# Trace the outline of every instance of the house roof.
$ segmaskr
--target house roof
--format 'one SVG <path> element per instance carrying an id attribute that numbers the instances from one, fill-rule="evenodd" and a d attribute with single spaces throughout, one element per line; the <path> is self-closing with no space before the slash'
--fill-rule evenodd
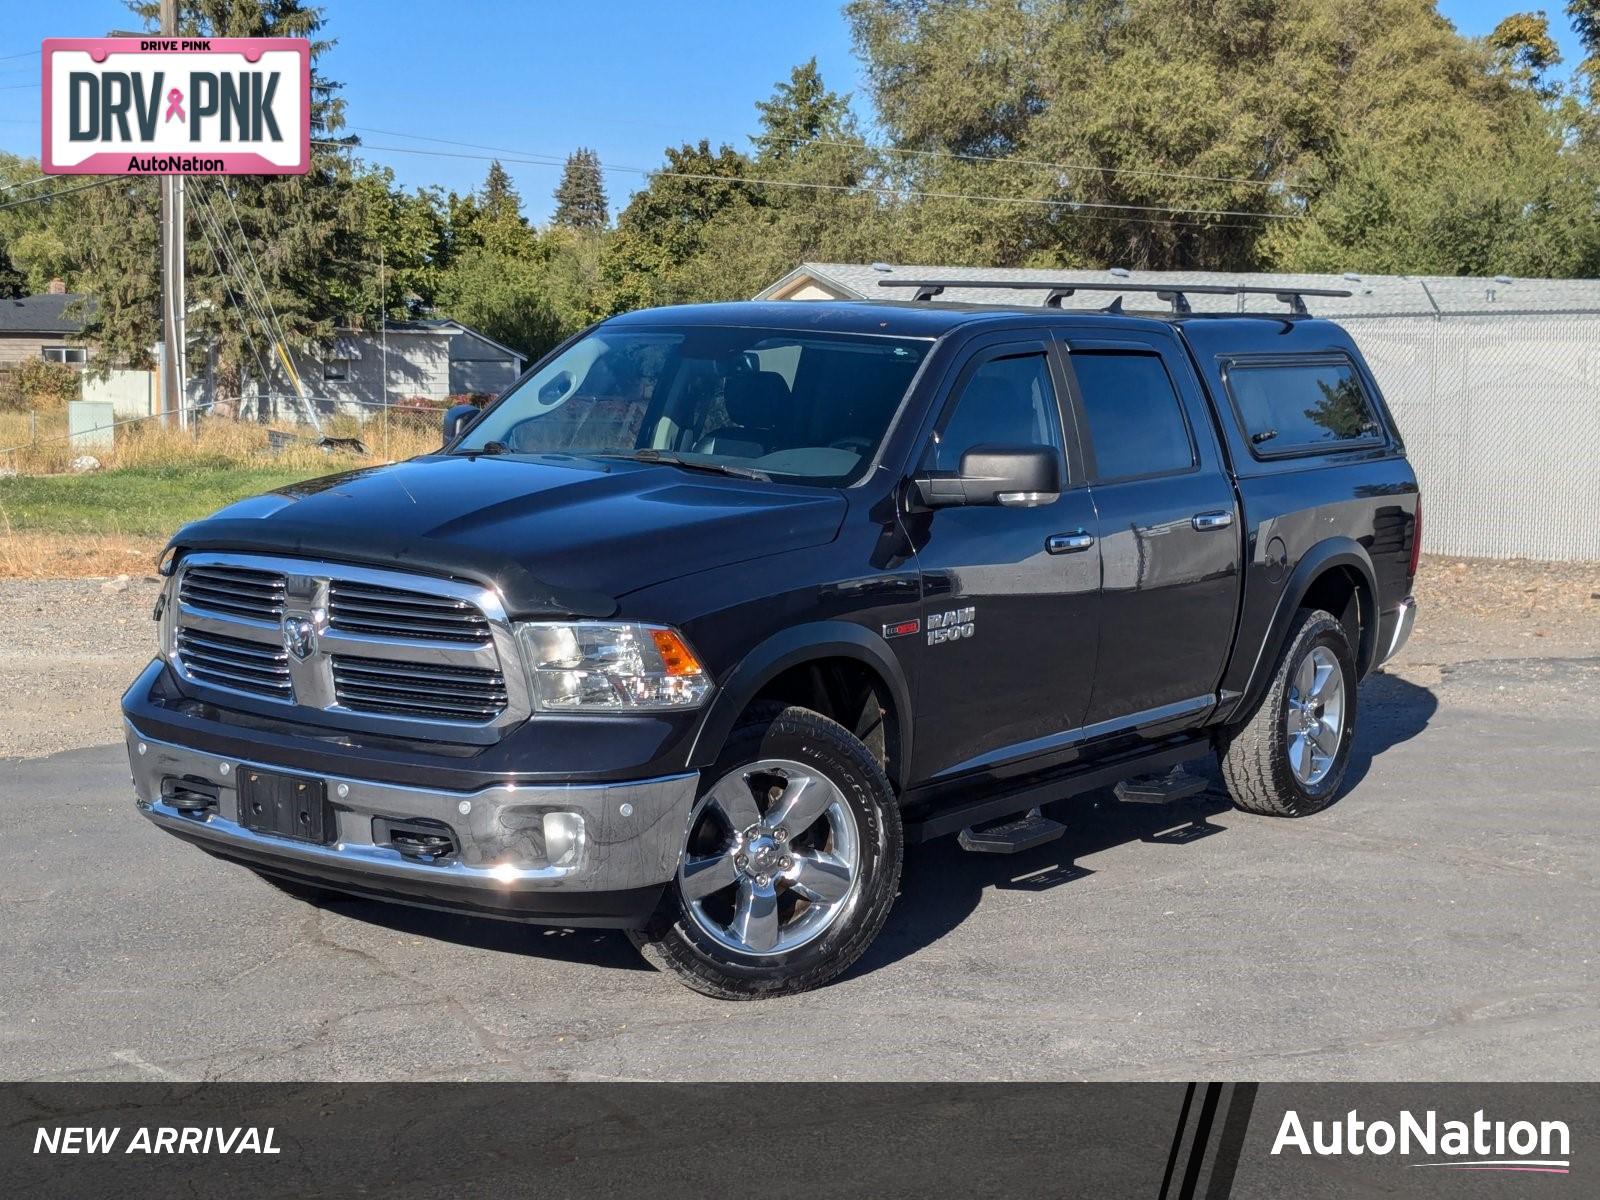
<path id="1" fill-rule="evenodd" d="M 0 299 L 0 333 L 28 333 L 73 334 L 82 332 L 83 320 L 64 315 L 69 306 L 83 298 L 79 293 L 53 293 L 35 295 L 12 299 Z"/>
<path id="2" fill-rule="evenodd" d="M 1059 270 L 1032 268 L 983 268 L 919 265 L 815 263 L 807 261 L 762 291 L 755 299 L 774 299 L 809 279 L 842 298 L 909 299 L 909 291 L 878 286 L 885 279 L 973 279 L 1072 283 L 1225 284 L 1278 288 L 1320 288 L 1350 290 L 1348 298 L 1306 297 L 1312 315 L 1334 318 L 1411 315 L 1550 313 L 1566 311 L 1600 312 L 1600 280 L 1328 274 L 1297 274 L 1160 271 Z M 947 288 L 937 302 L 968 302 L 1035 307 L 1043 304 L 1047 292 Z M 1270 295 L 1238 297 L 1192 294 L 1188 298 L 1196 312 L 1284 312 L 1283 305 Z M 1092 309 L 1106 305 L 1107 292 L 1083 292 L 1063 300 L 1062 307 Z"/>
<path id="3" fill-rule="evenodd" d="M 437 334 L 449 336 L 467 334 L 502 352 L 505 356 L 526 363 L 527 356 L 493 339 L 475 328 L 453 319 L 435 318 L 415 318 L 387 321 L 384 327 L 391 333 Z M 338 331 L 344 336 L 378 338 L 382 332 L 378 329 L 364 328 L 359 330 L 345 329 Z"/>

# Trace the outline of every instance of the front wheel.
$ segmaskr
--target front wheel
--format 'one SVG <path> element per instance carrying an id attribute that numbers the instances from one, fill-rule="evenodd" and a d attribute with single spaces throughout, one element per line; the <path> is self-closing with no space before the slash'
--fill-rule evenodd
<path id="1" fill-rule="evenodd" d="M 1235 806 L 1245 811 L 1274 816 L 1305 816 L 1325 808 L 1335 799 L 1348 767 L 1355 726 L 1357 691 L 1355 655 L 1344 625 L 1325 611 L 1301 610 L 1267 694 L 1247 721 L 1232 731 L 1221 755 L 1222 775 Z"/>
<path id="2" fill-rule="evenodd" d="M 844 971 L 860 956 L 882 928 L 897 891 L 902 857 L 902 828 L 895 796 L 879 763 L 865 745 L 836 723 L 804 708 L 769 705 L 755 708 L 734 731 L 691 815 L 679 869 L 652 927 L 629 935 L 645 956 L 693 989 L 721 999 L 746 999 L 794 993 L 821 986 Z"/>

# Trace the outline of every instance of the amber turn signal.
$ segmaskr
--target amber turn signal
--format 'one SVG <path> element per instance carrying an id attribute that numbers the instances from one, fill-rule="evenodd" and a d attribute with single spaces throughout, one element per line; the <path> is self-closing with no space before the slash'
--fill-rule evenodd
<path id="1" fill-rule="evenodd" d="M 700 664 L 681 637 L 671 629 L 651 629 L 651 636 L 664 665 L 668 676 L 684 676 L 701 674 L 703 670 Z"/>

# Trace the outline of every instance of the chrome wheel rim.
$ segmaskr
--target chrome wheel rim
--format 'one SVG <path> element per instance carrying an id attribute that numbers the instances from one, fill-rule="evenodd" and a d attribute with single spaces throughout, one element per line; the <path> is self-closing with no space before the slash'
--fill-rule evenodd
<path id="1" fill-rule="evenodd" d="M 853 906 L 859 889 L 861 850 L 856 818 L 838 787 L 815 769 L 790 760 L 768 759 L 737 768 L 714 783 L 692 811 L 677 880 L 687 914 L 703 934 L 733 953 L 761 958 L 792 952 L 821 936 Z"/>
<path id="2" fill-rule="evenodd" d="M 1345 713 L 1345 687 L 1342 669 L 1332 651 L 1324 646 L 1316 646 L 1303 659 L 1290 682 L 1285 718 L 1287 752 L 1291 769 L 1302 786 L 1317 786 L 1331 771 L 1339 753 L 1344 731 Z"/>

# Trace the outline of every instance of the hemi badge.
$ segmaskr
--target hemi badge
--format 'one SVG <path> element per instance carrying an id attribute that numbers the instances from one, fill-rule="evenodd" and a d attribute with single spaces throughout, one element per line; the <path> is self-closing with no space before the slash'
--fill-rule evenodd
<path id="1" fill-rule="evenodd" d="M 887 639 L 917 634 L 920 630 L 921 624 L 920 618 L 883 626 L 882 635 Z"/>

